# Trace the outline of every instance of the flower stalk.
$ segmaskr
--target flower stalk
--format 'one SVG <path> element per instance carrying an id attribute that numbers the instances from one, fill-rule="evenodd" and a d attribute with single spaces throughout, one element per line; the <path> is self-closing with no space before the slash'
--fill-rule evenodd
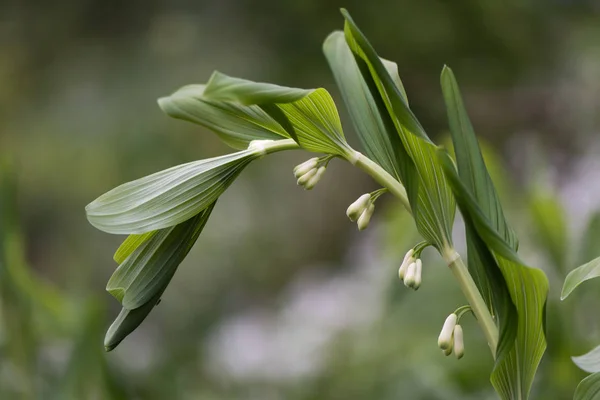
<path id="1" fill-rule="evenodd" d="M 454 275 L 478 322 L 485 336 L 493 356 L 495 358 L 499 334 L 498 329 L 490 312 L 474 281 L 459 254 L 452 248 L 448 248 L 441 251 L 441 255 Z M 359 152 L 355 152 L 348 160 L 365 172 L 401 201 L 407 211 L 412 212 L 404 186 L 380 166 Z M 268 154 L 285 150 L 299 149 L 298 143 L 291 139 L 283 139 L 264 144 L 264 152 Z"/>

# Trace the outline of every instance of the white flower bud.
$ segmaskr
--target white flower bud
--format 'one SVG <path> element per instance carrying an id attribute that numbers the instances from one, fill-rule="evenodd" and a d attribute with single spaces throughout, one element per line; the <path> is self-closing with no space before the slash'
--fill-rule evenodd
<path id="1" fill-rule="evenodd" d="M 416 260 L 411 256 L 414 254 L 414 250 L 412 247 L 406 254 L 400 267 L 398 272 L 400 280 L 404 280 L 408 266 Z"/>
<path id="2" fill-rule="evenodd" d="M 315 167 L 304 174 L 300 176 L 297 180 L 297 184 L 304 187 L 311 178 L 316 175 L 317 171 L 317 170 Z"/>
<path id="3" fill-rule="evenodd" d="M 417 259 L 415 265 L 416 263 L 414 278 L 414 283 L 413 287 L 415 290 L 419 290 L 422 280 L 422 263 L 421 259 Z"/>
<path id="4" fill-rule="evenodd" d="M 457 359 L 461 359 L 464 355 L 464 345 L 463 330 L 461 326 L 460 325 L 456 325 L 454 329 L 453 337 L 454 347 L 454 352 L 457 358 Z"/>
<path id="5" fill-rule="evenodd" d="M 316 172 L 314 176 L 308 180 L 306 184 L 304 185 L 304 189 L 309 190 L 311 190 L 320 180 L 324 173 L 326 169 L 326 167 L 325 166 L 321 166 L 316 169 Z"/>
<path id="6" fill-rule="evenodd" d="M 352 221 L 356 221 L 365 210 L 367 207 L 371 199 L 370 193 L 362 195 L 354 202 L 349 206 L 346 212 L 348 218 Z"/>
<path id="7" fill-rule="evenodd" d="M 308 160 L 300 164 L 294 168 L 293 172 L 296 178 L 299 178 L 307 173 L 311 170 L 317 167 L 319 158 L 315 157 Z"/>
<path id="8" fill-rule="evenodd" d="M 451 342 L 451 346 L 445 350 L 442 350 L 443 354 L 446 356 L 448 356 L 452 354 L 453 350 L 452 344 Z"/>
<path id="9" fill-rule="evenodd" d="M 438 338 L 438 345 L 442 350 L 446 350 L 452 347 L 453 335 L 454 329 L 456 325 L 457 319 L 457 315 L 453 313 L 447 317 L 444 323 L 443 327 L 440 334 Z"/>
<path id="10" fill-rule="evenodd" d="M 415 280 L 416 267 L 416 263 L 412 262 L 407 268 L 406 273 L 404 279 L 404 283 L 406 287 L 410 288 L 414 288 Z"/>
<path id="11" fill-rule="evenodd" d="M 358 228 L 361 231 L 367 228 L 369 224 L 371 218 L 374 212 L 375 205 L 372 202 L 363 212 L 360 216 L 357 222 Z"/>

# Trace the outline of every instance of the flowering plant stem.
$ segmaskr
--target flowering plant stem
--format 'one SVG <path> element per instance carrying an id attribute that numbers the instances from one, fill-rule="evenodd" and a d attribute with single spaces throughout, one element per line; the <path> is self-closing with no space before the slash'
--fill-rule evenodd
<path id="1" fill-rule="evenodd" d="M 494 358 L 497 346 L 499 334 L 498 329 L 490 312 L 483 298 L 467 268 L 458 253 L 451 247 L 441 250 L 441 255 L 454 275 L 480 326 L 485 336 Z M 348 161 L 364 171 L 385 188 L 398 198 L 408 212 L 412 212 L 404 186 L 380 166 L 359 152 L 347 156 Z M 273 141 L 265 145 L 265 150 L 267 154 L 279 151 L 295 149 L 299 148 L 298 144 L 291 139 Z"/>

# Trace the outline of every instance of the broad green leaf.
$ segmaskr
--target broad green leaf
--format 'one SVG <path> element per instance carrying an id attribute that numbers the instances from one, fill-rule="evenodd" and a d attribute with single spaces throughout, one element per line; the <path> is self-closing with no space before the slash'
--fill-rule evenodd
<path id="1" fill-rule="evenodd" d="M 321 88 L 308 90 L 283 87 L 266 83 L 259 83 L 231 77 L 221 74 L 217 74 L 209 81 L 203 95 L 210 100 L 225 100 L 247 106 L 254 105 L 258 106 L 286 129 L 287 135 L 297 141 L 300 146 L 309 151 L 334 154 L 346 157 L 351 157 L 353 153 L 345 140 L 341 124 L 334 101 L 326 90 Z"/>
<path id="2" fill-rule="evenodd" d="M 573 362 L 582 370 L 591 373 L 595 373 L 600 372 L 600 346 L 597 347 L 585 354 L 580 356 L 572 357 Z"/>
<path id="3" fill-rule="evenodd" d="M 214 203 L 194 217 L 178 225 L 160 230 L 138 246 L 123 262 L 114 272 L 107 285 L 107 291 L 120 301 L 126 309 L 135 309 L 145 304 L 158 292 L 162 292 L 170 281 L 180 263 L 182 262 L 195 242 L 206 223 L 214 206 Z"/>
<path id="4" fill-rule="evenodd" d="M 286 87 L 268 83 L 261 83 L 228 76 L 217 71 L 215 71 L 207 83 L 204 94 L 208 98 L 219 101 L 236 102 L 245 105 L 267 104 L 272 103 L 277 104 L 290 103 L 298 101 L 310 94 L 312 90 L 301 89 Z"/>
<path id="5" fill-rule="evenodd" d="M 367 156 L 377 163 L 393 176 L 400 180 L 401 176 L 400 170 L 404 162 L 410 160 L 391 121 L 376 91 L 376 98 L 372 93 L 370 88 L 365 80 L 353 55 L 345 40 L 343 32 L 339 31 L 331 34 L 324 42 L 323 49 L 343 98 L 356 131 Z M 385 114 L 379 113 L 382 108 Z"/>
<path id="6" fill-rule="evenodd" d="M 423 128 L 408 106 L 405 95 L 371 45 L 346 11 L 341 10 L 346 20 L 345 29 L 345 37 L 348 45 L 356 57 L 363 60 L 366 66 L 361 72 L 368 82 L 368 77 L 373 81 L 405 149 L 415 167 L 414 171 L 408 172 L 413 176 L 405 176 L 401 177 L 407 191 L 413 214 L 419 231 L 422 236 L 439 249 L 451 246 L 451 231 L 454 219 L 455 205 L 451 190 L 447 183 L 442 169 L 436 154 L 436 147 L 426 134 Z"/>
<path id="7" fill-rule="evenodd" d="M 222 156 L 193 162 L 174 167 L 119 186 L 99 197 L 86 207 L 87 216 L 90 223 L 99 229 L 112 234 L 140 234 L 173 226 L 189 219 L 212 204 L 227 188 L 250 162 L 258 157 L 256 150 L 247 150 Z"/>
<path id="8" fill-rule="evenodd" d="M 576 288 L 582 283 L 586 281 L 600 276 L 600 257 L 599 257 L 571 271 L 567 276 L 563 285 L 561 296 L 561 300 L 566 299 L 572 292 Z"/>
<path id="9" fill-rule="evenodd" d="M 503 399 L 527 399 L 537 370 L 546 347 L 545 332 L 545 307 L 549 283 L 544 273 L 540 270 L 530 268 L 520 261 L 516 253 L 518 242 L 516 235 L 507 223 L 495 189 L 486 167 L 472 126 L 464 105 L 457 83 L 451 70 L 445 66 L 441 75 L 441 84 L 448 115 L 451 134 L 457 162 L 458 175 L 448 155 L 444 153 L 442 161 L 462 214 L 471 223 L 467 227 L 469 237 L 479 236 L 494 257 L 497 263 L 471 262 L 473 254 L 469 253 L 469 266 L 481 291 L 489 295 L 488 304 L 501 321 L 517 321 L 516 341 L 513 328 L 501 328 L 499 344 L 496 353 L 496 362 L 491 378 L 492 384 Z M 513 305 L 508 304 L 507 292 Z M 501 276 L 497 272 L 499 268 Z"/>
<path id="10" fill-rule="evenodd" d="M 515 250 L 519 247 L 515 232 L 508 226 L 494 186 L 486 167 L 472 126 L 463 103 L 458 86 L 451 69 L 445 66 L 441 75 L 441 84 L 447 111 L 458 171 L 462 182 L 476 200 L 481 210 L 501 237 L 505 239 L 509 246 Z"/>
<path id="11" fill-rule="evenodd" d="M 575 390 L 574 400 L 597 400 L 600 396 L 600 373 L 595 373 L 582 380 Z"/>
<path id="12" fill-rule="evenodd" d="M 550 261 L 552 261 L 555 267 L 559 272 L 564 273 L 567 260 L 568 250 L 568 233 L 565 210 L 557 196 L 539 189 L 534 189 L 530 195 L 529 206 L 535 232 L 534 238 L 547 254 Z"/>
<path id="13" fill-rule="evenodd" d="M 137 234 L 129 235 L 116 251 L 113 258 L 119 265 L 136 249 L 143 243 L 159 231 L 151 231 L 143 234 Z"/>
<path id="14" fill-rule="evenodd" d="M 115 320 L 109 328 L 105 336 L 104 343 L 106 351 L 111 351 L 143 322 L 150 312 L 158 303 L 163 293 L 159 292 L 146 303 L 140 307 L 133 310 L 123 308 Z"/>
<path id="15" fill-rule="evenodd" d="M 545 332 L 545 309 L 548 290 L 548 280 L 541 270 L 528 267 L 519 258 L 515 251 L 499 234 L 485 215 L 472 195 L 461 181 L 448 154 L 440 151 L 440 158 L 462 214 L 466 221 L 472 221 L 473 230 L 486 245 L 495 259 L 505 281 L 511 299 L 517 311 L 518 321 L 516 341 L 512 347 L 501 336 L 500 344 L 505 346 L 498 349 L 497 360 L 492 376 L 492 383 L 503 400 L 527 399 L 538 367 L 546 347 Z M 501 317 L 510 319 L 515 317 L 509 314 Z"/>
<path id="16" fill-rule="evenodd" d="M 160 108 L 169 116 L 198 124 L 214 132 L 227 144 L 236 149 L 246 149 L 252 140 L 276 140 L 289 136 L 281 125 L 257 105 L 249 106 L 229 102 L 210 100 L 203 94 L 207 85 L 189 85 L 180 89 L 171 95 L 158 100 Z"/>

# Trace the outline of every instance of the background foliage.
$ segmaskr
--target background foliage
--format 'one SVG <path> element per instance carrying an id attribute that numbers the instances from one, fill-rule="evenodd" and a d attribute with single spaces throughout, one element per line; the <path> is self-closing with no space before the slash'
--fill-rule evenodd
<path id="1" fill-rule="evenodd" d="M 397 280 L 396 270 L 405 251 L 418 240 L 409 218 L 388 195 L 380 200 L 372 226 L 360 236 L 344 214 L 347 205 L 375 185 L 368 177 L 342 163 L 332 162 L 321 184 L 310 193 L 297 188 L 290 170 L 307 155 L 284 153 L 250 165 L 219 202 L 203 234 L 179 270 L 161 302 L 145 323 L 112 354 L 103 354 L 102 334 L 118 310 L 104 287 L 115 266 L 111 255 L 121 239 L 96 230 L 85 221 L 84 205 L 117 184 L 178 164 L 225 153 L 225 146 L 201 128 L 165 117 L 154 100 L 189 82 L 205 82 L 214 68 L 232 75 L 297 87 L 330 87 L 342 115 L 345 111 L 320 46 L 328 33 L 343 26 L 338 7 L 348 7 L 383 57 L 396 61 L 416 116 L 438 141 L 446 140 L 448 126 L 438 79 L 443 63 L 450 65 L 457 76 L 475 129 L 488 145 L 486 158 L 510 222 L 521 238 L 522 257 L 545 269 L 551 280 L 548 314 L 548 348 L 531 397 L 569 399 L 583 374 L 568 357 L 585 353 L 600 341 L 600 319 L 581 310 L 598 308 L 600 300 L 595 283 L 585 284 L 559 305 L 561 283 L 569 270 L 599 255 L 598 241 L 598 131 L 600 10 L 593 1 L 501 2 L 380 1 L 376 4 L 356 1 L 221 1 L 217 2 L 84 0 L 55 2 L 11 1 L 0 3 L 0 146 L 2 162 L 0 273 L 0 398 L 221 399 L 470 399 L 494 398 L 487 378 L 493 363 L 474 321 L 465 320 L 466 356 L 460 362 L 440 355 L 435 342 L 445 316 L 461 304 L 460 292 L 433 251 L 425 251 L 424 285 L 415 295 Z M 347 115 L 342 116 L 348 140 L 355 141 Z"/>

